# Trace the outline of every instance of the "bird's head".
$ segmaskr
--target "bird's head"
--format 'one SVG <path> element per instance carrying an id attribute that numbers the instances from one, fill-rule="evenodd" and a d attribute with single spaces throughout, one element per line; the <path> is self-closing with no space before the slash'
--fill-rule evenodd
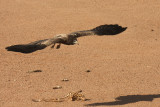
<path id="1" fill-rule="evenodd" d="M 77 37 L 76 39 L 75 35 L 69 34 L 70 35 L 64 34 L 59 34 L 55 36 L 59 41 L 59 42 L 67 45 L 71 45 L 78 44 Z"/>
<path id="2" fill-rule="evenodd" d="M 68 40 L 67 41 L 68 45 L 72 45 L 77 44 L 79 45 L 77 38 L 75 35 L 70 34 L 69 36 L 68 34 Z"/>

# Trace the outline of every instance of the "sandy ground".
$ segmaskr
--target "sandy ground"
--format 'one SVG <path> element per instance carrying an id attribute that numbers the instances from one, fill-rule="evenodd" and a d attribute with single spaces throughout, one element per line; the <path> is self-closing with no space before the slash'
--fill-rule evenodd
<path id="1" fill-rule="evenodd" d="M 0 80 L 0 106 L 3 107 L 81 107 L 86 106 L 90 107 L 94 106 L 101 107 L 106 106 L 139 107 L 160 107 L 160 27 L 160 0 L 0 0 Z M 79 45 L 68 46 L 62 45 L 60 49 L 51 49 L 50 47 L 30 54 L 26 54 L 6 51 L 5 47 L 10 45 L 28 43 L 37 40 L 50 38 L 59 33 L 69 33 L 73 31 L 90 29 L 103 24 L 118 24 L 128 28 L 126 31 L 115 36 L 91 36 L 79 38 Z M 88 100 L 89 101 L 77 101 L 55 102 L 33 102 L 32 99 L 53 98 L 57 98 L 62 97 L 68 93 L 80 90 L 81 89 Z M 26 73 L 27 71 L 41 69 L 44 72 L 30 73 Z M 63 89 L 55 90 L 52 88 L 57 85 L 61 85 Z M 71 81 L 65 82 L 60 81 L 65 78 L 69 79 Z M 89 69 L 92 72 L 84 72 Z"/>

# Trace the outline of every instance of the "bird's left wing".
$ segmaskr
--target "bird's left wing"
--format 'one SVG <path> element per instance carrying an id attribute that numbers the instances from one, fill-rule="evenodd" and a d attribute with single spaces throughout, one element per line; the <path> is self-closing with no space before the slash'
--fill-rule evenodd
<path id="1" fill-rule="evenodd" d="M 127 28 L 128 27 L 124 27 L 117 25 L 119 24 L 110 25 L 104 24 L 106 25 L 101 25 L 92 29 L 88 30 L 79 31 L 70 33 L 69 35 L 73 35 L 78 38 L 78 37 L 92 35 L 100 35 L 98 36 L 105 35 L 115 35 L 120 33 L 126 30 Z"/>

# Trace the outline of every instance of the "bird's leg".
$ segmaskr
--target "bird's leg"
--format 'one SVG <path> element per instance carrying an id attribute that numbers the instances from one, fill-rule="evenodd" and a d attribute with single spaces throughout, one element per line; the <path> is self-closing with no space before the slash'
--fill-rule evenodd
<path id="1" fill-rule="evenodd" d="M 54 48 L 55 44 L 55 43 L 50 47 L 53 48 Z"/>
<path id="2" fill-rule="evenodd" d="M 57 49 L 59 49 L 61 45 L 61 43 L 59 43 L 56 48 Z"/>

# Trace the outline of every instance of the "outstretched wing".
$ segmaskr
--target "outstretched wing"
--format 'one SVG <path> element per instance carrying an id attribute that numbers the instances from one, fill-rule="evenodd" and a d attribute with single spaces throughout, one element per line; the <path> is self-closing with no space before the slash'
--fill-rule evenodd
<path id="1" fill-rule="evenodd" d="M 31 53 L 37 50 L 39 50 L 43 49 L 52 44 L 59 43 L 68 44 L 66 45 L 71 45 L 75 44 L 75 41 L 77 41 L 77 38 L 82 36 L 93 35 L 115 35 L 120 33 L 126 30 L 127 28 L 128 27 L 123 27 L 116 24 L 117 25 L 102 25 L 97 27 L 90 30 L 79 31 L 71 33 L 67 35 L 66 34 L 62 34 L 58 35 L 53 38 L 49 39 L 41 40 L 29 43 L 30 44 L 25 44 L 13 45 L 5 48 L 9 51 L 12 51 L 26 53 Z"/>
<path id="2" fill-rule="evenodd" d="M 56 37 L 49 39 L 40 40 L 33 42 L 32 42 L 28 44 L 22 44 L 14 45 L 6 47 L 6 50 L 11 51 L 25 53 L 31 53 L 35 51 L 43 49 L 52 44 L 59 43 L 63 42 L 63 39 Z"/>
<path id="3" fill-rule="evenodd" d="M 105 35 L 115 35 L 120 33 L 126 30 L 127 28 L 128 27 L 123 27 L 116 24 L 114 25 L 109 25 L 105 24 L 107 25 L 101 25 L 97 27 L 90 30 L 79 31 L 68 34 L 71 35 L 75 35 L 77 37 L 85 36 L 90 35 L 100 35 L 98 36 Z"/>

